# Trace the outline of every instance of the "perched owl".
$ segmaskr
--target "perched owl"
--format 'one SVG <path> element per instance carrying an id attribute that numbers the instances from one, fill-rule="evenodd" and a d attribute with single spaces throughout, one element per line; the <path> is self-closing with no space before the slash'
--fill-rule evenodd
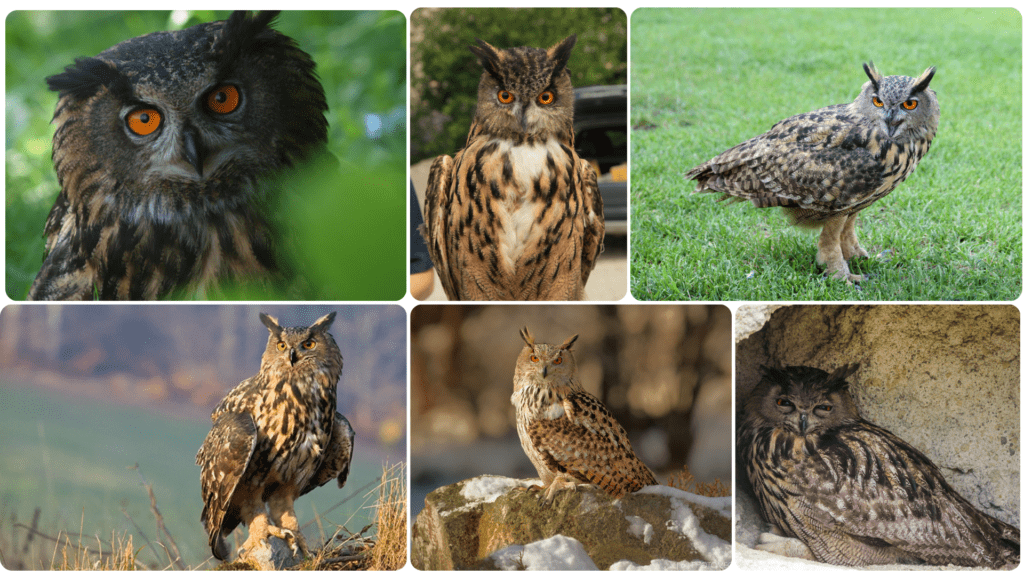
<path id="1" fill-rule="evenodd" d="M 178 289 L 200 292 L 220 279 L 270 278 L 278 269 L 272 231 L 265 216 L 275 174 L 323 149 L 327 133 L 325 93 L 314 72 L 314 62 L 292 39 L 270 28 L 276 12 L 249 14 L 236 11 L 228 20 L 202 24 L 174 32 L 158 32 L 127 40 L 91 57 L 79 58 L 62 73 L 46 78 L 50 89 L 60 93 L 54 117 L 53 160 L 61 190 L 45 224 L 47 255 L 27 297 L 34 300 L 156 299 Z"/>
<path id="2" fill-rule="evenodd" d="M 686 178 L 698 181 L 696 192 L 720 192 L 723 199 L 748 200 L 756 207 L 784 206 L 794 224 L 809 227 L 822 227 L 816 259 L 831 277 L 853 283 L 863 278 L 851 273 L 846 260 L 868 254 L 859 244 L 855 230 L 857 213 L 890 192 L 911 174 L 929 148 L 937 130 L 940 112 L 935 93 L 928 87 L 936 68 L 930 67 L 917 78 L 902 76 L 881 76 L 872 63 L 863 65 L 869 79 L 853 103 L 830 106 L 782 120 L 765 133 L 732 147 L 686 173 Z"/>
<path id="3" fill-rule="evenodd" d="M 809 367 L 768 368 L 747 399 L 738 434 L 738 458 L 743 462 L 763 517 L 786 535 L 801 539 L 819 561 L 843 565 L 918 563 L 999 568 L 1020 562 L 1020 530 L 978 510 L 948 484 L 939 470 L 925 455 L 888 431 L 862 419 L 848 389 L 846 378 L 858 368 L 856 364 L 842 367 L 831 373 Z"/>
<path id="4" fill-rule="evenodd" d="M 512 401 L 516 411 L 516 426 L 523 449 L 537 470 L 543 485 L 546 502 L 550 503 L 557 491 L 566 488 L 574 489 L 577 483 L 594 484 L 617 499 L 646 486 L 658 484 L 651 470 L 637 458 L 623 428 L 598 399 L 584 390 L 578 379 L 575 362 L 571 349 L 578 336 L 573 336 L 560 345 L 537 344 L 526 327 L 520 333 L 525 345 L 517 360 Z"/>
<path id="5" fill-rule="evenodd" d="M 336 478 L 340 489 L 347 480 L 353 449 L 354 433 L 347 419 L 336 411 L 336 386 L 342 370 L 342 356 L 329 330 L 335 316 L 333 311 L 308 327 L 282 328 L 274 317 L 260 313 L 260 318 L 270 332 L 259 373 L 238 385 L 219 403 L 212 414 L 213 426 L 195 458 L 201 469 L 201 481 L 204 506 L 201 516 L 213 555 L 223 561 L 230 551 L 223 538 L 241 523 L 248 526 L 249 536 L 242 547 L 247 553 L 270 535 L 285 540 L 295 552 L 309 553 L 293 508 L 295 499 Z"/>
<path id="6" fill-rule="evenodd" d="M 465 147 L 453 157 L 441 156 L 432 163 L 425 198 L 424 239 L 449 300 L 584 300 L 583 290 L 603 245 L 604 231 L 603 206 L 594 169 L 574 151 L 573 108 L 574 96 L 567 63 L 576 40 L 575 34 L 546 50 L 524 47 L 501 50 L 481 40 L 470 50 L 479 57 L 485 69 L 479 86 L 477 110 Z"/>

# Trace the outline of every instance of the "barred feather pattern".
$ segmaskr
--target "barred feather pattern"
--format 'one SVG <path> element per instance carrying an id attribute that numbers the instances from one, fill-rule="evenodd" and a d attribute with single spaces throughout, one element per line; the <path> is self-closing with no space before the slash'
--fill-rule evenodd
<path id="1" fill-rule="evenodd" d="M 617 498 L 658 483 L 651 471 L 635 454 L 624 429 L 597 398 L 584 390 L 576 375 L 576 365 L 570 349 L 576 337 L 572 337 L 560 346 L 536 343 L 525 327 L 522 334 L 526 344 L 517 361 L 512 402 L 516 410 L 516 427 L 523 449 L 535 467 L 545 488 L 550 487 L 557 477 L 569 478 L 571 482 L 593 484 Z"/>
<path id="2" fill-rule="evenodd" d="M 45 223 L 46 255 L 27 297 L 32 300 L 154 299 L 182 293 L 201 294 L 223 282 L 274 280 L 283 266 L 275 255 L 275 233 L 267 218 L 268 201 L 279 191 L 273 179 L 287 168 L 310 158 L 326 144 L 325 96 L 312 59 L 289 38 L 269 27 L 277 12 L 254 14 L 236 12 L 226 21 L 205 23 L 172 32 L 156 32 L 126 40 L 93 57 L 79 58 L 62 73 L 46 78 L 50 88 L 60 94 L 52 122 L 55 126 L 52 158 L 61 189 Z M 207 105 L 215 87 L 229 85 L 237 91 L 236 108 L 227 113 L 213 112 Z M 158 126 L 144 136 L 134 132 L 125 121 L 131 110 L 148 109 Z"/>
<path id="3" fill-rule="evenodd" d="M 354 434 L 346 418 L 336 411 L 337 384 L 342 368 L 342 357 L 328 330 L 334 316 L 333 312 L 310 327 L 281 329 L 272 317 L 263 315 L 271 334 L 259 373 L 238 385 L 218 404 L 212 415 L 213 427 L 195 459 L 200 468 L 204 506 L 201 519 L 208 532 L 211 548 L 217 558 L 224 559 L 226 554 L 221 539 L 241 523 L 249 526 L 257 516 L 266 515 L 268 502 L 274 526 L 298 532 L 298 525 L 289 525 L 294 499 L 336 478 L 339 487 L 344 486 L 351 462 Z"/>
<path id="4" fill-rule="evenodd" d="M 816 259 L 832 277 L 859 282 L 860 276 L 851 274 L 846 261 L 852 258 L 867 255 L 856 236 L 854 225 L 857 213 L 891 192 L 911 174 L 928 151 L 937 132 L 940 110 L 934 91 L 928 87 L 935 71 L 933 66 L 917 77 L 880 75 L 872 64 L 864 64 L 869 79 L 853 103 L 829 106 L 780 121 L 767 132 L 732 147 L 687 172 L 684 177 L 697 181 L 696 192 L 721 193 L 720 200 L 750 201 L 755 207 L 780 207 L 785 208 L 794 224 L 811 227 L 823 227 Z"/>
<path id="5" fill-rule="evenodd" d="M 502 51 L 482 41 L 474 50 L 485 66 L 478 97 L 478 108 L 465 147 L 453 156 L 439 156 L 432 164 L 425 199 L 424 238 L 447 297 L 452 300 L 580 300 L 599 253 L 603 250 L 604 227 L 603 206 L 594 169 L 575 152 L 572 125 L 573 93 L 566 65 L 575 36 L 547 50 L 520 47 Z M 500 101 L 498 96 L 512 98 L 508 103 Z"/>
<path id="6" fill-rule="evenodd" d="M 803 540 L 818 560 L 833 564 L 853 566 L 897 563 L 970 566 L 998 568 L 1019 564 L 1020 545 L 1019 529 L 979 511 L 947 483 L 937 466 L 922 453 L 892 433 L 859 417 L 842 377 L 829 379 L 829 373 L 809 367 L 771 368 L 749 397 L 738 433 L 738 456 L 746 471 L 763 517 L 786 535 Z"/>

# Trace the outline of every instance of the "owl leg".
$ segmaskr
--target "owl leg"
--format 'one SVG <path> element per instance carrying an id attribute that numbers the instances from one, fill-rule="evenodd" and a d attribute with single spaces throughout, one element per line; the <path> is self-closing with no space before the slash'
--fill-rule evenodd
<path id="1" fill-rule="evenodd" d="M 279 532 L 272 534 L 288 542 L 296 556 L 300 551 L 304 557 L 310 556 L 307 544 L 303 536 L 294 511 L 294 497 L 290 494 L 276 495 L 267 500 L 271 517 L 278 528 Z"/>
<path id="2" fill-rule="evenodd" d="M 848 216 L 840 234 L 840 241 L 842 252 L 844 259 L 849 260 L 856 257 L 867 257 L 868 253 L 862 248 L 857 237 L 855 229 L 855 225 L 857 213 Z"/>
<path id="3" fill-rule="evenodd" d="M 559 473 L 551 481 L 544 490 L 544 501 L 546 506 L 552 503 L 555 493 L 567 489 L 575 491 L 579 481 L 567 474 Z"/>
<path id="4" fill-rule="evenodd" d="M 849 284 L 862 280 L 862 276 L 852 274 L 844 257 L 841 241 L 841 236 L 848 216 L 838 216 L 826 221 L 822 229 L 819 239 L 816 260 L 818 264 L 826 267 L 826 272 L 831 278 L 844 280 Z"/>

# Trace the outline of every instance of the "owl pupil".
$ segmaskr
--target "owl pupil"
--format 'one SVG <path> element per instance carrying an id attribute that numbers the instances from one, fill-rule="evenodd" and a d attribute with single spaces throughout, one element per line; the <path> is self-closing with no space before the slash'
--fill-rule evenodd
<path id="1" fill-rule="evenodd" d="M 216 93 L 214 97 L 217 102 L 220 103 L 224 103 L 227 99 L 227 95 L 222 91 Z"/>
<path id="2" fill-rule="evenodd" d="M 149 115 L 146 113 L 141 113 L 139 116 L 139 120 L 143 123 L 149 123 L 150 119 Z"/>

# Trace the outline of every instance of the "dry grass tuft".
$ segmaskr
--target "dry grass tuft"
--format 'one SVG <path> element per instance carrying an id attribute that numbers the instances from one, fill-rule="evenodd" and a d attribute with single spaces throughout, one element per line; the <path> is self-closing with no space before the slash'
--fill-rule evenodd
<path id="1" fill-rule="evenodd" d="M 703 496 L 714 497 L 723 497 L 731 495 L 730 487 L 717 478 L 712 483 L 698 482 L 685 464 L 684 469 L 670 474 L 668 480 L 668 485 L 672 487 Z"/>
<path id="2" fill-rule="evenodd" d="M 376 532 L 376 542 L 370 552 L 367 570 L 399 570 L 405 566 L 407 555 L 407 540 L 408 494 L 406 486 L 405 464 L 398 464 L 384 469 L 381 480 L 375 518 Z"/>

